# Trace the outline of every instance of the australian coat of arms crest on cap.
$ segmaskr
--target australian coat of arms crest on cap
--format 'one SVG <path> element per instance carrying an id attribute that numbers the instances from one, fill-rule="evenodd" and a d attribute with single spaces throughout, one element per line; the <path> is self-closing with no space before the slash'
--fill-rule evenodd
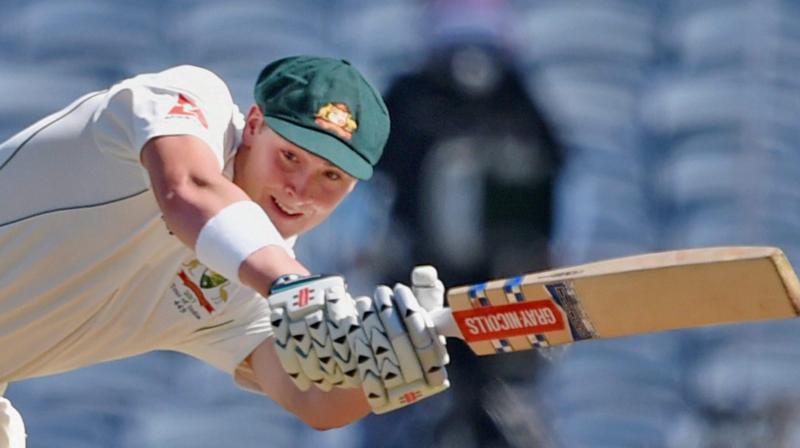
<path id="1" fill-rule="evenodd" d="M 322 128 L 329 131 L 346 140 L 351 140 L 353 132 L 357 129 L 358 125 L 346 104 L 342 103 L 327 103 L 319 109 L 315 115 L 315 122 Z"/>

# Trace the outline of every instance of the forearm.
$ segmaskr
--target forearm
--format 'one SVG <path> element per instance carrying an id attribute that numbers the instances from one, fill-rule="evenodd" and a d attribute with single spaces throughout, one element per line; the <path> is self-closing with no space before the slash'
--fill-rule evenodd
<path id="1" fill-rule="evenodd" d="M 299 390 L 281 366 L 276 354 L 272 337 L 261 343 L 253 352 L 248 359 L 257 381 L 262 391 L 285 409 L 295 415 L 309 426 L 319 430 L 330 429 L 347 425 L 356 421 L 369 414 L 371 410 L 362 390 L 358 388 L 351 389 L 335 388 L 328 392 L 323 391 L 315 387 L 305 391 Z"/>
<path id="2" fill-rule="evenodd" d="M 282 275 L 289 274 L 307 275 L 311 273 L 300 263 L 294 259 L 284 250 L 276 246 L 267 246 L 255 252 L 246 259 L 239 268 L 239 274 L 241 281 L 258 292 L 264 297 L 268 297 L 270 294 L 269 289 L 274 280 Z"/>
<path id="3" fill-rule="evenodd" d="M 238 201 L 249 200 L 246 194 L 221 176 L 213 182 L 201 181 L 187 176 L 181 183 L 173 182 L 153 183 L 153 188 L 166 224 L 172 233 L 191 249 L 195 247 L 200 231 L 207 222 L 224 208 Z"/>
<path id="4" fill-rule="evenodd" d="M 371 409 L 361 388 L 349 389 L 335 388 L 328 392 L 323 391 L 313 387 L 308 391 L 303 393 L 299 407 L 304 410 L 303 420 L 312 427 L 318 430 L 332 429 L 348 425 L 370 414 Z"/>
<path id="5" fill-rule="evenodd" d="M 202 144 L 199 140 L 182 136 L 167 136 L 157 138 L 147 143 L 142 151 L 142 163 L 148 170 L 154 195 L 162 212 L 165 222 L 172 233 L 189 247 L 194 248 L 198 236 L 205 223 L 225 207 L 235 202 L 249 199 L 245 192 L 228 180 L 220 173 L 215 160 L 208 150 L 198 146 Z M 187 158 L 191 158 L 192 163 L 183 163 Z M 206 157 L 196 157 L 199 153 Z"/>

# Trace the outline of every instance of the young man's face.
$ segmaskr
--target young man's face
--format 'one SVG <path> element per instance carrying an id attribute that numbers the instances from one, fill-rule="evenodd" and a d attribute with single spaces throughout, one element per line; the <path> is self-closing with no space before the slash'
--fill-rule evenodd
<path id="1" fill-rule="evenodd" d="M 248 114 L 241 144 L 235 157 L 234 182 L 265 210 L 270 219 L 285 238 L 305 232 L 323 221 L 356 185 L 357 180 L 326 160 L 317 156 L 286 140 L 266 125 L 258 107 L 252 106 Z"/>

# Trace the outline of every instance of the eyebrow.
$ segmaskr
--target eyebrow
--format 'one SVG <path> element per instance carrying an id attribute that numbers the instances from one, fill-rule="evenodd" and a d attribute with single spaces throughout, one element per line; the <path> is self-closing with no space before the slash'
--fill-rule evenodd
<path id="1" fill-rule="evenodd" d="M 320 156 L 309 150 L 299 146 L 289 141 L 290 145 L 285 148 L 293 151 L 297 151 L 297 149 L 301 150 L 301 151 L 319 158 L 322 159 L 327 167 L 334 168 L 342 172 L 343 173 L 347 174 L 347 172 L 324 157 Z"/>
<path id="2" fill-rule="evenodd" d="M 310 154 L 321 159 L 326 167 L 339 169 L 338 166 L 337 166 L 328 160 L 320 156 L 313 153 L 314 152 L 306 151 Z"/>
<path id="3" fill-rule="evenodd" d="M 335 168 L 344 172 L 342 169 L 327 159 L 313 153 L 313 152 L 306 150 L 306 151 L 315 156 L 318 157 L 323 160 L 326 166 L 329 167 Z"/>

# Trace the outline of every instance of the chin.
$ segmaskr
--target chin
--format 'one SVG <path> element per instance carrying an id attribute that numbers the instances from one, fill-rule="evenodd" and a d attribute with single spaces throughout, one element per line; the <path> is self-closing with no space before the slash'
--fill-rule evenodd
<path id="1" fill-rule="evenodd" d="M 299 235 L 308 229 L 303 228 L 299 228 L 296 226 L 292 226 L 291 228 L 287 228 L 284 226 L 277 226 L 278 231 L 284 239 L 287 239 Z"/>
<path id="2" fill-rule="evenodd" d="M 287 239 L 297 234 L 298 233 L 287 229 L 285 229 L 280 227 L 276 227 L 278 231 L 284 239 Z"/>

